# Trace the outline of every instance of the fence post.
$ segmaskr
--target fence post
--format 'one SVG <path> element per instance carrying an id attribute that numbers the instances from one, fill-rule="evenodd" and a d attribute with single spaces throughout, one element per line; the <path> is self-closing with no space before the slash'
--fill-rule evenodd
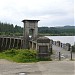
<path id="1" fill-rule="evenodd" d="M 61 53 L 59 51 L 59 60 L 61 60 Z"/>
<path id="2" fill-rule="evenodd" d="M 71 57 L 71 61 L 72 59 L 72 47 L 70 47 Z"/>

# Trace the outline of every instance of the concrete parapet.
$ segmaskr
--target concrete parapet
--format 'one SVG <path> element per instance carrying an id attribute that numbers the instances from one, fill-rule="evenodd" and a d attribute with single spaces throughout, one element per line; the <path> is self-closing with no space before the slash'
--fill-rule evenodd
<path id="1" fill-rule="evenodd" d="M 23 43 L 23 39 L 21 38 L 8 37 L 0 37 L 0 51 L 1 51 L 13 48 L 19 48 L 17 49 L 22 48 Z"/>

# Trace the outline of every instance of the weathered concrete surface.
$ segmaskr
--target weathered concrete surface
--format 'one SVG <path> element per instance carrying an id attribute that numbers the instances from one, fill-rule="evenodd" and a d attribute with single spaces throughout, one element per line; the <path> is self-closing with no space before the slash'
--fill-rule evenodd
<path id="1" fill-rule="evenodd" d="M 35 63 L 16 63 L 10 62 L 6 60 L 2 59 L 0 59 L 0 75 L 20 75 L 17 73 L 22 72 L 27 72 L 27 75 L 75 75 L 75 68 L 74 70 L 75 66 L 75 61 L 43 61 Z"/>
<path id="2" fill-rule="evenodd" d="M 22 21 L 24 24 L 23 37 L 23 41 L 24 39 L 23 44 L 23 48 L 28 49 L 29 49 L 29 37 L 30 33 L 29 35 L 31 29 L 32 36 L 32 39 L 36 39 L 38 35 L 38 21 L 40 20 L 24 20 Z"/>

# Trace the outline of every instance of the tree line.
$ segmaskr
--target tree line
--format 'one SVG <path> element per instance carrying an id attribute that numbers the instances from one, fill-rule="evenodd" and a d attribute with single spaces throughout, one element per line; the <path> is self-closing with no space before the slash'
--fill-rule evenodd
<path id="1" fill-rule="evenodd" d="M 39 27 L 39 33 L 49 35 L 58 35 L 71 36 L 69 35 L 74 36 L 75 34 L 75 26 L 66 26 L 62 27 Z"/>
<path id="2" fill-rule="evenodd" d="M 53 35 L 51 36 L 56 35 L 58 36 L 59 34 L 60 36 L 64 35 L 67 36 L 65 35 L 70 36 L 70 35 L 74 36 L 75 34 L 75 26 L 65 26 L 63 27 L 38 27 L 38 31 L 39 35 Z M 5 23 L 0 22 L 0 35 L 4 35 L 17 36 L 22 36 L 23 34 L 23 27 L 18 26 L 16 25 L 14 26 L 13 24 Z"/>
<path id="3" fill-rule="evenodd" d="M 0 35 L 12 35 L 10 36 L 18 35 L 22 35 L 23 33 L 23 28 L 19 26 L 15 25 L 15 27 L 13 24 L 5 23 L 0 22 Z"/>

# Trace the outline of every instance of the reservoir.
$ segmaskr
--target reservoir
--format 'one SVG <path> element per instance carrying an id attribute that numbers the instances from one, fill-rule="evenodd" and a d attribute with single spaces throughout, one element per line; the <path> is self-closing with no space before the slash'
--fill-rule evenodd
<path id="1" fill-rule="evenodd" d="M 62 43 L 71 43 L 69 44 L 74 45 L 75 43 L 75 36 L 45 36 L 48 37 L 50 39 L 52 39 L 54 41 L 60 41 Z"/>

